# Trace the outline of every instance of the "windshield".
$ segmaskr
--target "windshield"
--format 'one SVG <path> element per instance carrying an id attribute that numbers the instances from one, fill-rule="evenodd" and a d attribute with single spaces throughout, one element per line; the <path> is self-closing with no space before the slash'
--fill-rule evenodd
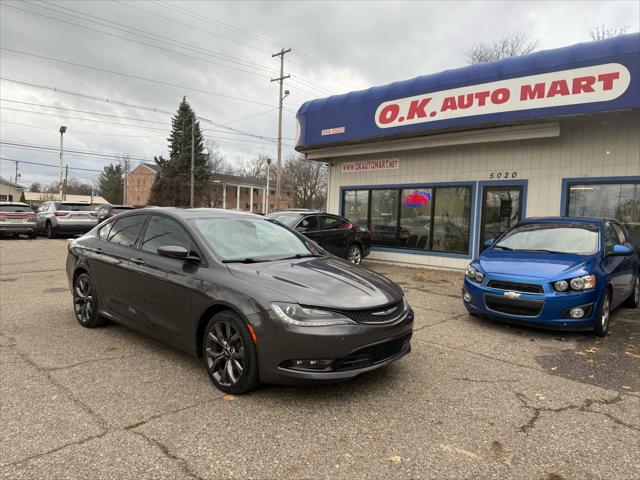
<path id="1" fill-rule="evenodd" d="M 80 203 L 62 203 L 56 202 L 56 209 L 62 211 L 89 211 L 93 210 L 92 205 L 88 204 Z"/>
<path id="2" fill-rule="evenodd" d="M 539 251 L 583 255 L 592 255 L 598 251 L 598 230 L 596 226 L 560 223 L 556 224 L 543 224 L 531 223 L 517 227 L 506 233 L 504 237 L 493 246 L 498 249 L 513 250 Z"/>
<path id="3" fill-rule="evenodd" d="M 298 221 L 302 217 L 298 214 L 275 214 L 268 217 L 292 228 Z"/>
<path id="4" fill-rule="evenodd" d="M 33 211 L 30 207 L 26 206 L 18 205 L 0 205 L 0 212 L 22 213 L 23 212 L 33 212 Z"/>
<path id="5" fill-rule="evenodd" d="M 222 260 L 226 262 L 235 261 L 265 261 L 316 255 L 319 253 L 313 246 L 282 226 L 262 218 L 200 218 L 192 221 L 205 239 Z"/>

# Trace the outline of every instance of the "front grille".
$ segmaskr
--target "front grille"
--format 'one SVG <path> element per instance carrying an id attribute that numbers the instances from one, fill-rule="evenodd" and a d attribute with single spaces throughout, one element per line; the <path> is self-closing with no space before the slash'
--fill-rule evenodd
<path id="1" fill-rule="evenodd" d="M 399 338 L 362 348 L 355 351 L 346 357 L 336 360 L 333 365 L 333 371 L 349 370 L 367 367 L 394 357 L 404 350 L 409 348 L 409 344 L 412 334 L 410 333 Z"/>
<path id="2" fill-rule="evenodd" d="M 340 314 L 344 315 L 358 323 L 375 324 L 389 323 L 399 319 L 405 312 L 403 309 L 403 302 L 399 302 L 397 303 L 373 309 L 361 310 L 335 310 Z"/>
<path id="3" fill-rule="evenodd" d="M 544 289 L 541 285 L 520 283 L 503 281 L 495 280 L 490 280 L 488 283 L 488 287 L 503 290 L 514 291 L 518 292 L 531 293 L 544 293 Z"/>
<path id="4" fill-rule="evenodd" d="M 500 296 L 489 295 L 485 295 L 485 304 L 490 310 L 511 315 L 535 317 L 538 316 L 543 306 L 544 302 L 540 300 L 520 299 L 511 299 Z"/>

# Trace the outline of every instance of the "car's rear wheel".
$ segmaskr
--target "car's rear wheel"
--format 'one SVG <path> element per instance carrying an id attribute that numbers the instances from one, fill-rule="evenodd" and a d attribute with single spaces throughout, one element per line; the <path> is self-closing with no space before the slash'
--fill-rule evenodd
<path id="1" fill-rule="evenodd" d="M 87 273 L 82 273 L 75 279 L 73 291 L 74 307 L 74 312 L 77 320 L 83 327 L 90 328 L 100 327 L 106 323 L 106 319 L 98 314 L 99 301 L 96 289 L 92 279 Z"/>
<path id="2" fill-rule="evenodd" d="M 352 263 L 359 265 L 361 263 L 362 259 L 362 251 L 359 245 L 355 244 L 351 244 L 353 245 L 350 245 L 347 251 L 347 260 L 348 260 Z"/>
<path id="3" fill-rule="evenodd" d="M 607 289 L 604 294 L 601 306 L 595 323 L 593 332 L 595 335 L 603 337 L 607 335 L 608 330 L 609 326 L 610 314 L 610 293 Z"/>
<path id="4" fill-rule="evenodd" d="M 36 233 L 35 231 L 28 233 L 28 238 L 31 239 L 36 239 Z"/>
<path id="5" fill-rule="evenodd" d="M 230 311 L 224 311 L 215 315 L 209 322 L 204 333 L 202 351 L 205 366 L 212 381 L 217 388 L 226 393 L 241 394 L 254 389 L 259 383 L 257 350 L 250 332 L 246 324 L 234 313 Z"/>
<path id="6" fill-rule="evenodd" d="M 640 304 L 640 275 L 635 277 L 634 287 L 628 299 L 623 304 L 624 307 L 635 308 Z"/>

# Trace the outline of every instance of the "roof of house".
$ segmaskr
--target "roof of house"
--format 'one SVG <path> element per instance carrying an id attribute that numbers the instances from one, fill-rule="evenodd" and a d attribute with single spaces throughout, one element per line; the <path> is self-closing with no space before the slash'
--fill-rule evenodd
<path id="1" fill-rule="evenodd" d="M 24 190 L 27 188 L 18 184 L 8 180 L 3 177 L 0 177 L 0 183 L 6 184 L 19 190 Z"/>
<path id="2" fill-rule="evenodd" d="M 215 183 L 220 183 L 229 185 L 240 186 L 244 186 L 264 188 L 266 187 L 266 178 L 254 177 L 241 176 L 225 174 L 219 174 L 217 173 L 213 175 L 212 181 Z"/>
<path id="3" fill-rule="evenodd" d="M 144 165 L 153 170 L 157 173 L 160 170 L 158 165 L 154 163 L 151 163 L 145 162 L 141 164 Z"/>
<path id="4" fill-rule="evenodd" d="M 66 202 L 91 203 L 93 205 L 110 204 L 107 200 L 100 196 L 79 195 L 67 194 L 64 200 Z M 59 195 L 56 193 L 32 192 L 24 192 L 26 202 L 42 202 L 59 200 Z"/>
<path id="5" fill-rule="evenodd" d="M 362 90 L 305 102 L 297 112 L 298 134 L 296 149 L 302 151 L 329 146 L 421 135 L 448 129 L 474 128 L 563 116 L 640 108 L 640 32 L 604 40 L 587 42 L 556 49 L 546 50 L 492 62 L 467 66 Z M 415 59 L 422 64 L 425 59 Z"/>

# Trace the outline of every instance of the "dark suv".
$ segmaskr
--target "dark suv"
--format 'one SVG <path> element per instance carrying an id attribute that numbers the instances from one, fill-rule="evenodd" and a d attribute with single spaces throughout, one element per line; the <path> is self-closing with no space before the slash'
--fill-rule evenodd
<path id="1" fill-rule="evenodd" d="M 356 226 L 343 217 L 316 211 L 302 210 L 287 210 L 269 214 L 268 217 L 294 229 L 311 239 L 328 251 L 355 264 L 360 264 L 362 259 L 370 253 L 371 245 L 371 232 L 366 228 Z"/>

